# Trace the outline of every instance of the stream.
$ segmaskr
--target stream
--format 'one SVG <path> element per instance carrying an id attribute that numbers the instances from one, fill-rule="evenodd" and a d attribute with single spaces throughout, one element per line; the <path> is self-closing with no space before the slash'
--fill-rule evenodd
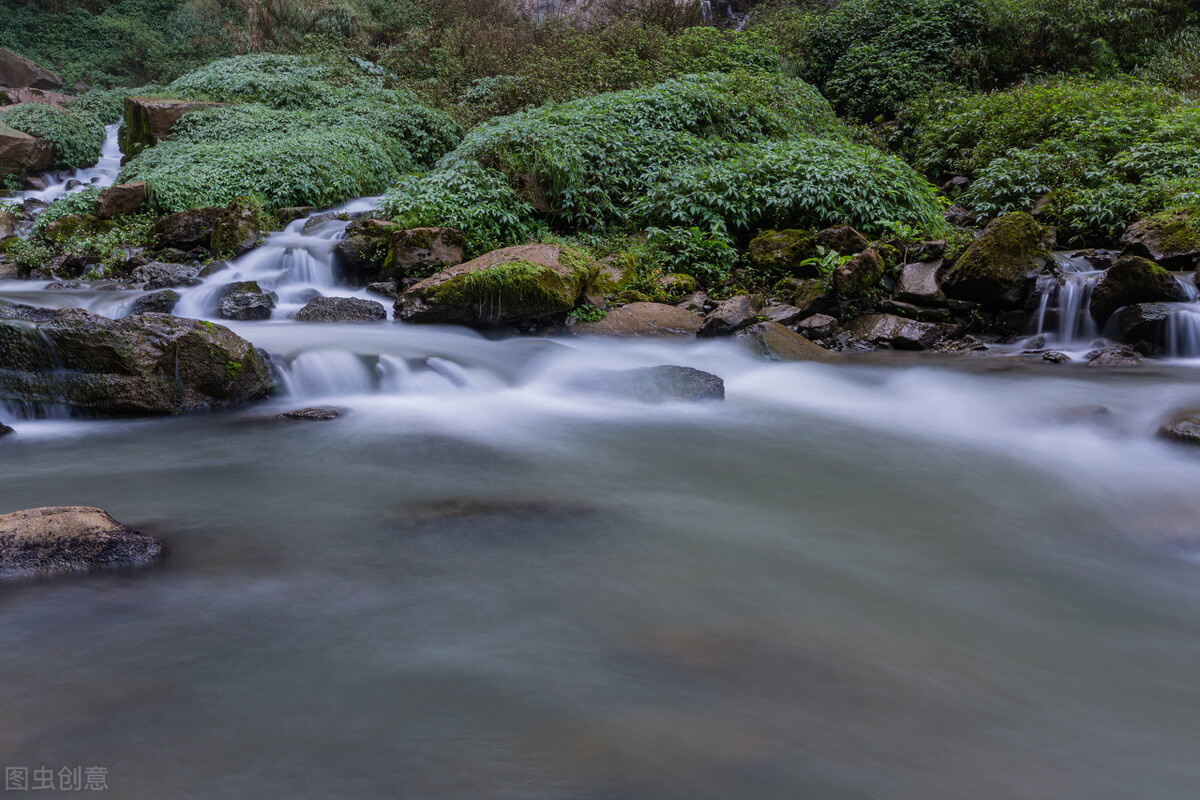
<path id="1" fill-rule="evenodd" d="M 178 313 L 211 318 L 214 288 L 230 280 L 255 279 L 281 296 L 272 321 L 226 324 L 277 359 L 286 391 L 268 402 L 237 411 L 157 419 L 0 418 L 17 430 L 0 445 L 0 512 L 45 505 L 94 505 L 168 543 L 168 558 L 154 569 L 0 585 L 0 761 L 9 766 L 103 765 L 114 798 L 528 798 L 533 799 L 884 798 L 888 800 L 1194 798 L 1200 782 L 1200 558 L 1200 457 L 1153 436 L 1171 410 L 1200 401 L 1194 361 L 1168 360 L 1121 372 L 1066 368 L 1027 359 L 876 352 L 836 365 L 761 362 L 729 341 L 495 339 L 461 328 L 396 324 L 306 325 L 287 320 L 310 292 L 367 297 L 338 286 L 330 255 L 344 222 L 304 228 L 300 221 L 183 296 Z M 577 388 L 595 370 L 662 364 L 694 366 L 725 378 L 725 403 L 647 405 Z M 120 314 L 137 292 L 43 289 L 44 282 L 3 282 L 0 299 Z M 278 412 L 318 404 L 346 409 L 334 422 L 276 421 Z M 1070 343 L 1095 334 L 1068 320 L 1052 332 Z"/>

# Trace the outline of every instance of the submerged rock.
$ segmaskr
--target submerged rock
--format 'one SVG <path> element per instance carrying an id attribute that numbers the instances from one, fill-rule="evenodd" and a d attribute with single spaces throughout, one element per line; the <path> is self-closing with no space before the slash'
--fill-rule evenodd
<path id="1" fill-rule="evenodd" d="M 0 422 L 0 437 L 10 434 L 15 433 L 14 429 Z"/>
<path id="2" fill-rule="evenodd" d="M 1186 299 L 1185 292 L 1172 275 L 1160 266 L 1147 259 L 1138 256 L 1124 255 L 1117 260 L 1116 264 L 1105 272 L 1093 288 L 1089 309 L 1091 316 L 1102 325 L 1121 307 L 1135 304 L 1165 301 L 1180 301 Z"/>
<path id="3" fill-rule="evenodd" d="M 725 396 L 724 382 L 720 377 L 697 369 L 678 366 L 658 366 L 654 367 L 623 370 L 606 370 L 597 372 L 578 379 L 572 383 L 573 387 L 646 403 L 661 403 L 673 401 L 698 401 L 723 400 Z"/>
<path id="4" fill-rule="evenodd" d="M 244 321 L 269 319 L 277 301 L 277 295 L 273 292 L 264 291 L 256 281 L 242 281 L 225 285 L 217 292 L 218 306 L 218 315 L 226 319 Z"/>
<path id="5" fill-rule="evenodd" d="M 0 303 L 0 400 L 49 406 L 65 406 L 85 412 L 104 415 L 153 415 L 178 413 L 238 405 L 268 396 L 273 388 L 269 368 L 263 356 L 251 344 L 221 325 L 149 312 L 114 320 L 79 309 L 56 310 Z"/>
<path id="6" fill-rule="evenodd" d="M 45 576 L 148 564 L 162 557 L 163 543 L 159 539 L 136 531 L 116 521 L 102 509 L 91 507 L 42 507 L 0 515 L 0 578 Z"/>
<path id="7" fill-rule="evenodd" d="M 1158 437 L 1196 446 L 1200 444 L 1200 408 L 1193 407 L 1177 410 L 1157 431 Z"/>
<path id="8" fill-rule="evenodd" d="M 1166 322 L 1175 310 L 1171 306 L 1161 303 L 1139 303 L 1122 308 L 1117 315 L 1117 326 L 1123 341 L 1132 344 L 1147 342 L 1163 344 Z"/>
<path id="9" fill-rule="evenodd" d="M 697 334 L 701 337 L 712 337 L 732 334 L 736 331 L 758 321 L 761 302 L 758 298 L 745 295 L 737 295 L 719 303 L 712 311 L 707 314 Z"/>
<path id="10" fill-rule="evenodd" d="M 991 309 L 1014 308 L 1023 305 L 1033 288 L 1036 278 L 1051 261 L 1050 248 L 1053 241 L 1052 230 L 1041 226 L 1028 213 L 1016 212 L 1001 216 L 989 223 L 982 234 L 957 261 L 954 267 L 942 284 L 943 291 L 951 298 L 973 301 Z"/>
<path id="11" fill-rule="evenodd" d="M 296 320 L 304 322 L 375 322 L 387 319 L 386 308 L 379 302 L 357 298 L 335 297 L 318 297 L 311 300 L 296 313 Z"/>
<path id="12" fill-rule="evenodd" d="M 770 361 L 831 361 L 837 358 L 834 354 L 793 331 L 775 322 L 759 322 L 737 331 L 734 335 L 737 340 L 757 355 Z"/>
<path id="13" fill-rule="evenodd" d="M 576 322 L 569 329 L 572 334 L 579 336 L 603 336 L 626 337 L 651 336 L 695 336 L 703 323 L 703 318 L 696 314 L 676 306 L 649 302 L 638 302 L 609 310 L 602 319 L 592 322 Z"/>
<path id="14" fill-rule="evenodd" d="M 1111 345 L 1088 352 L 1084 357 L 1086 366 L 1093 367 L 1127 367 L 1139 365 L 1142 361 L 1141 355 L 1130 347 L 1123 345 Z"/>
<path id="15" fill-rule="evenodd" d="M 944 337 L 942 331 L 936 324 L 920 322 L 890 314 L 872 313 L 857 318 L 846 326 L 847 331 L 863 339 L 879 345 L 886 345 L 894 349 L 915 350 L 929 350 Z"/>
<path id="16" fill-rule="evenodd" d="M 442 271 L 406 290 L 395 302 L 395 316 L 398 321 L 425 323 L 451 323 L 483 328 L 561 320 L 577 305 L 597 277 L 597 268 L 575 252 L 555 245 L 540 244 L 505 248 Z"/>
<path id="17" fill-rule="evenodd" d="M 309 407 L 311 408 L 294 409 L 277 415 L 277 419 L 297 421 L 329 421 L 340 418 L 345 413 L 345 409 L 334 407 Z"/>

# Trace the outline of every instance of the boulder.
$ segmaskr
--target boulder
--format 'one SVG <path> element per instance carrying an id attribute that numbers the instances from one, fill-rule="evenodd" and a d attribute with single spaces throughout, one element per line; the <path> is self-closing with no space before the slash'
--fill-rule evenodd
<path id="1" fill-rule="evenodd" d="M 1121 239 L 1124 254 L 1136 255 L 1152 260 L 1165 269 L 1179 271 L 1200 268 L 1200 226 L 1193 229 L 1190 214 L 1184 212 L 1168 218 L 1160 217 L 1145 218 L 1131 225 Z"/>
<path id="2" fill-rule="evenodd" d="M 129 309 L 124 316 L 133 316 L 149 312 L 167 314 L 172 312 L 181 298 L 177 292 L 167 289 L 142 296 L 137 298 L 130 304 Z"/>
<path id="3" fill-rule="evenodd" d="M 725 396 L 724 382 L 721 378 L 710 373 L 691 368 L 678 366 L 658 366 L 654 367 L 623 370 L 604 370 L 589 374 L 572 382 L 572 387 L 645 403 L 662 403 L 674 401 L 700 401 L 723 400 Z"/>
<path id="4" fill-rule="evenodd" d="M 386 320 L 387 314 L 385 307 L 376 301 L 356 298 L 336 297 L 318 297 L 311 300 L 296 313 L 296 320 L 304 322 L 374 322 Z"/>
<path id="5" fill-rule="evenodd" d="M 707 314 L 697 334 L 701 337 L 711 337 L 731 334 L 740 329 L 759 321 L 759 313 L 761 306 L 760 298 L 743 295 L 737 295 L 719 303 L 712 311 Z"/>
<path id="6" fill-rule="evenodd" d="M 767 274 L 783 274 L 804 278 L 817 278 L 821 275 L 816 264 L 804 262 L 816 256 L 817 234 L 810 230 L 796 229 L 763 231 L 750 242 L 748 252 L 750 263 L 755 269 Z"/>
<path id="7" fill-rule="evenodd" d="M 452 228 L 416 228 L 397 230 L 392 233 L 385 261 L 379 274 L 379 280 L 404 278 L 408 271 L 415 269 L 439 269 L 463 263 L 465 238 L 463 232 Z"/>
<path id="8" fill-rule="evenodd" d="M 135 282 L 146 284 L 145 288 L 149 291 L 185 286 L 199 285 L 202 281 L 198 276 L 199 269 L 197 267 L 181 264 L 154 261 L 137 267 L 130 272 L 130 279 Z"/>
<path id="9" fill-rule="evenodd" d="M 256 281 L 242 281 L 224 285 L 217 293 L 218 306 L 217 311 L 218 315 L 226 319 L 242 321 L 269 319 L 278 299 L 274 292 L 264 291 Z"/>
<path id="10" fill-rule="evenodd" d="M 317 207 L 307 206 L 289 207 L 278 209 L 275 213 L 277 222 L 280 227 L 285 227 L 295 221 L 309 216 L 317 211 Z"/>
<path id="11" fill-rule="evenodd" d="M 593 322 L 577 322 L 568 329 L 572 334 L 580 336 L 603 336 L 626 337 L 649 336 L 695 336 L 703 323 L 703 317 L 679 307 L 651 302 L 637 302 L 611 310 L 600 320 Z"/>
<path id="12" fill-rule="evenodd" d="M 134 213 L 141 208 L 146 198 L 146 182 L 141 181 L 131 183 L 114 185 L 101 190 L 96 200 L 95 207 L 95 215 L 101 219 L 109 219 L 115 216 Z"/>
<path id="13" fill-rule="evenodd" d="M 806 338 L 812 340 L 825 339 L 835 334 L 838 327 L 838 320 L 831 316 L 823 314 L 815 314 L 800 321 L 796 326 L 796 331 Z"/>
<path id="14" fill-rule="evenodd" d="M 674 303 L 676 307 L 702 316 L 713 308 L 713 302 L 705 292 L 701 290 L 692 293 L 682 298 Z"/>
<path id="15" fill-rule="evenodd" d="M 957 261 L 948 276 L 942 283 L 942 290 L 951 298 L 977 302 L 988 309 L 1009 309 L 1023 306 L 1032 290 L 1037 277 L 1051 261 L 1050 248 L 1053 242 L 1052 229 L 1045 228 L 1024 211 L 1004 215 L 991 221 L 980 236 Z"/>
<path id="16" fill-rule="evenodd" d="M 79 309 L 52 310 L 3 303 L 0 307 L 0 400 L 53 406 L 60 405 L 89 413 L 108 415 L 147 415 L 170 414 L 237 405 L 269 395 L 273 385 L 266 361 L 252 345 L 223 326 L 151 312 L 114 320 Z"/>
<path id="17" fill-rule="evenodd" d="M 873 313 L 864 315 L 853 320 L 845 327 L 847 331 L 860 338 L 878 345 L 884 345 L 894 349 L 913 350 L 928 350 L 943 338 L 943 333 L 936 324 L 919 322 L 890 314 Z"/>
<path id="18" fill-rule="evenodd" d="M 168 138 L 175 123 L 185 114 L 194 110 L 212 107 L 220 104 L 210 102 L 134 97 L 127 97 L 124 102 L 124 118 L 119 134 L 120 148 L 126 159 L 132 158 L 143 151 Z"/>
<path id="19" fill-rule="evenodd" d="M 768 321 L 774 321 L 786 327 L 792 327 L 802 320 L 808 313 L 792 305 L 775 303 L 762 309 L 758 315 Z"/>
<path id="20" fill-rule="evenodd" d="M 174 249 L 185 251 L 210 247 L 215 226 L 226 210 L 219 207 L 202 207 L 171 214 L 160 219 L 150 228 L 149 237 L 154 250 Z"/>
<path id="21" fill-rule="evenodd" d="M 0 85 L 13 88 L 28 88 L 44 90 L 57 90 L 63 88 L 63 83 L 60 77 L 50 70 L 7 49 L 0 49 Z"/>
<path id="22" fill-rule="evenodd" d="M 441 271 L 409 288 L 395 301 L 395 317 L 399 322 L 452 323 L 481 328 L 562 320 L 589 289 L 597 274 L 596 267 L 571 250 L 555 245 L 538 244 L 505 248 Z"/>
<path id="23" fill-rule="evenodd" d="M 347 226 L 343 238 L 338 241 L 334 249 L 337 255 L 343 275 L 351 284 L 362 285 L 380 281 L 380 273 L 387 258 L 392 234 L 402 229 L 399 224 L 390 221 L 370 218 L 351 221 Z"/>
<path id="24" fill-rule="evenodd" d="M 1131 344 L 1143 342 L 1163 343 L 1166 323 L 1174 311 L 1173 307 L 1160 303 L 1139 303 L 1122 308 L 1117 314 L 1116 320 L 1122 341 Z"/>
<path id="25" fill-rule="evenodd" d="M 816 238 L 818 244 L 826 249 L 845 255 L 855 255 L 869 248 L 869 241 L 860 233 L 852 227 L 847 225 L 841 225 L 823 229 L 817 233 Z"/>
<path id="26" fill-rule="evenodd" d="M 318 227 L 333 221 L 343 221 L 347 222 L 368 217 L 374 212 L 368 211 L 349 212 L 339 211 L 328 211 L 319 214 L 315 214 L 307 218 L 302 228 L 303 234 L 308 234 L 314 231 Z"/>
<path id="27" fill-rule="evenodd" d="M 111 229 L 112 223 L 92 215 L 86 215 L 68 215 L 60 217 L 50 222 L 41 233 L 43 237 L 55 242 L 63 242 L 77 235 L 89 235 L 106 232 Z"/>
<path id="28" fill-rule="evenodd" d="M 923 305 L 944 305 L 945 296 L 941 288 L 939 280 L 944 261 L 939 260 L 907 264 L 902 267 L 894 291 L 894 298 L 899 301 Z"/>
<path id="29" fill-rule="evenodd" d="M 0 515 L 0 578 L 38 577 L 149 564 L 160 558 L 163 552 L 163 541 L 132 529 L 116 521 L 102 509 L 90 507 L 42 507 Z"/>
<path id="30" fill-rule="evenodd" d="M 655 282 L 661 295 L 673 302 L 693 294 L 699 290 L 698 282 L 693 276 L 680 273 L 672 273 L 658 277 Z"/>
<path id="31" fill-rule="evenodd" d="M 844 299 L 856 299 L 862 297 L 879 284 L 884 272 L 884 266 L 876 250 L 866 249 L 835 269 L 832 280 L 833 290 L 837 297 Z"/>
<path id="32" fill-rule="evenodd" d="M 734 338 L 758 356 L 773 361 L 811 361 L 826 362 L 835 360 L 835 355 L 797 333 L 775 322 L 757 322 L 734 333 Z"/>
<path id="33" fill-rule="evenodd" d="M 46 141 L 9 127 L 0 122 L 0 177 L 43 171 L 49 169 L 54 163 L 54 146 Z"/>
<path id="34" fill-rule="evenodd" d="M 15 235 L 19 229 L 20 222 L 16 216 L 9 209 L 0 208 L 0 240 L 6 239 Z"/>
<path id="35" fill-rule="evenodd" d="M 37 104 L 50 106 L 56 108 L 64 108 L 68 102 L 74 99 L 72 95 L 32 88 L 9 88 L 0 90 L 0 105 L 11 106 L 26 104 Z"/>
<path id="36" fill-rule="evenodd" d="M 1111 345 L 1087 353 L 1084 358 L 1086 366 L 1093 367 L 1127 367 L 1139 365 L 1142 360 L 1140 354 L 1127 345 Z"/>
<path id="37" fill-rule="evenodd" d="M 1102 325 L 1121 307 L 1133 304 L 1178 301 L 1186 299 L 1184 290 L 1170 273 L 1150 260 L 1138 256 L 1123 255 L 1114 266 L 1105 271 L 1093 288 L 1089 308 L 1090 315 Z"/>
<path id="38" fill-rule="evenodd" d="M 1168 420 L 1162 424 L 1157 433 L 1158 437 L 1185 444 L 1194 445 L 1200 445 L 1200 408 L 1186 408 L 1175 411 Z"/>
<path id="39" fill-rule="evenodd" d="M 829 284 L 821 279 L 808 279 L 786 278 L 777 283 L 773 288 L 772 293 L 807 314 L 832 311 L 838 304 Z"/>
<path id="40" fill-rule="evenodd" d="M 245 196 L 234 198 L 214 221 L 209 247 L 216 257 L 236 257 L 254 248 L 262 236 L 263 212 L 261 203 Z"/>

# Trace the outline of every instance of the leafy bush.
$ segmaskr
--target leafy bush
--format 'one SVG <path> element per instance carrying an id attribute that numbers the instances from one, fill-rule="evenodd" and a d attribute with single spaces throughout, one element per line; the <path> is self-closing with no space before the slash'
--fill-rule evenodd
<path id="1" fill-rule="evenodd" d="M 64 216 L 86 215 L 95 213 L 95 202 L 98 197 L 100 190 L 94 187 L 89 187 L 61 197 L 50 204 L 36 219 L 34 225 L 34 233 L 38 235 L 42 234 L 50 223 Z"/>
<path id="2" fill-rule="evenodd" d="M 470 247 L 482 248 L 522 241 L 543 225 L 570 231 L 638 230 L 652 223 L 665 228 L 698 228 L 722 236 L 749 232 L 757 226 L 799 221 L 810 223 L 850 222 L 870 231 L 893 219 L 936 231 L 943 226 L 933 189 L 900 161 L 850 141 L 823 99 L 807 84 L 778 76 L 711 73 L 672 80 L 651 88 L 613 93 L 520 113 L 479 126 L 428 175 L 405 177 L 386 197 L 381 209 L 408 225 L 453 225 L 466 231 Z"/>
<path id="3" fill-rule="evenodd" d="M 653 272 L 663 275 L 682 274 L 697 278 L 703 285 L 716 285 L 728 279 L 740 257 L 729 237 L 722 233 L 702 230 L 694 226 L 687 228 L 665 228 L 651 227 L 647 229 L 647 255 Z"/>
<path id="4" fill-rule="evenodd" d="M 1200 93 L 1200 26 L 1192 26 L 1180 30 L 1161 44 L 1157 53 L 1138 67 L 1137 73 L 1146 79 L 1160 83 L 1170 88 L 1194 95 Z"/>
<path id="5" fill-rule="evenodd" d="M 25 103 L 3 114 L 3 123 L 15 129 L 42 138 L 53 144 L 56 164 L 63 167 L 76 168 L 90 167 L 98 161 L 106 135 L 102 123 L 92 114 L 85 111 L 71 111 L 41 104 Z"/>

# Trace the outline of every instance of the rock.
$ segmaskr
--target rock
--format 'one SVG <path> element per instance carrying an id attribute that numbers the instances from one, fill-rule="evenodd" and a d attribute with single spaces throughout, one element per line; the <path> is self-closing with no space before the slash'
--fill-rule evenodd
<path id="1" fill-rule="evenodd" d="M 345 413 L 345 409 L 333 407 L 312 407 L 308 408 L 295 409 L 277 415 L 277 419 L 297 421 L 328 421 L 340 418 Z"/>
<path id="2" fill-rule="evenodd" d="M 189 251 L 198 248 L 207 248 L 211 245 L 214 228 L 226 210 L 219 207 L 205 207 L 186 210 L 163 217 L 150 228 L 149 237 L 155 250 L 175 249 Z"/>
<path id="3" fill-rule="evenodd" d="M 1088 352 L 1084 358 L 1085 364 L 1090 367 L 1122 367 L 1135 366 L 1141 363 L 1142 359 L 1140 355 L 1130 347 L 1123 345 L 1112 345 Z"/>
<path id="4" fill-rule="evenodd" d="M 960 205 L 952 205 L 943 214 L 945 220 L 953 226 L 962 227 L 967 227 L 974 226 L 977 221 L 976 215 L 972 212 Z"/>
<path id="5" fill-rule="evenodd" d="M 1043 354 L 1042 359 L 1045 361 L 1052 363 L 1066 363 L 1070 361 L 1070 357 L 1063 353 L 1056 351 L 1050 351 Z"/>
<path id="6" fill-rule="evenodd" d="M 209 246 L 214 255 L 222 257 L 236 257 L 254 248 L 262 237 L 263 211 L 261 203 L 249 197 L 241 196 L 233 199 L 215 220 Z"/>
<path id="7" fill-rule="evenodd" d="M 808 314 L 804 311 L 791 305 L 778 303 L 767 306 L 760 311 L 759 316 L 768 321 L 776 322 L 787 327 L 792 327 Z"/>
<path id="8" fill-rule="evenodd" d="M 838 325 L 838 320 L 834 317 L 822 314 L 815 314 L 800 321 L 796 326 L 796 330 L 807 339 L 816 340 L 828 338 L 836 332 Z"/>
<path id="9" fill-rule="evenodd" d="M 401 292 L 398 288 L 395 281 L 385 281 L 367 284 L 366 290 L 371 293 L 394 300 L 398 297 Z"/>
<path id="10" fill-rule="evenodd" d="M 0 208 L 0 240 L 6 239 L 16 235 L 19 228 L 20 223 L 16 215 L 7 209 Z"/>
<path id="11" fill-rule="evenodd" d="M 93 215 L 66 215 L 53 220 L 47 225 L 42 233 L 43 238 L 60 243 L 76 236 L 103 233 L 111 229 L 112 223 L 101 219 Z"/>
<path id="12" fill-rule="evenodd" d="M 217 293 L 218 307 L 217 314 L 226 319 L 244 321 L 269 319 L 278 299 L 275 293 L 262 290 L 256 281 L 243 281 L 224 285 Z"/>
<path id="13" fill-rule="evenodd" d="M 939 282 L 940 275 L 944 262 L 939 260 L 924 262 L 907 264 L 902 267 L 894 291 L 894 296 L 897 301 L 928 305 L 944 305 L 946 299 Z"/>
<path id="14" fill-rule="evenodd" d="M 847 225 L 841 225 L 824 229 L 818 232 L 816 236 L 817 243 L 821 246 L 843 255 L 855 255 L 869 248 L 869 241 L 860 233 L 852 227 Z"/>
<path id="15" fill-rule="evenodd" d="M 919 322 L 890 314 L 874 313 L 864 315 L 853 320 L 846 326 L 846 330 L 855 336 L 879 345 L 885 345 L 894 349 L 913 350 L 929 350 L 944 337 L 941 330 L 936 324 Z"/>
<path id="16" fill-rule="evenodd" d="M 336 221 L 344 221 L 348 222 L 359 219 L 370 217 L 373 212 L 369 211 L 348 212 L 336 211 L 330 211 L 310 216 L 305 222 L 302 228 L 303 234 L 309 234 L 316 228 L 329 222 Z"/>
<path id="17" fill-rule="evenodd" d="M 775 322 L 757 322 L 734 333 L 734 338 L 760 357 L 773 361 L 811 361 L 826 362 L 835 360 L 835 355 L 797 333 Z"/>
<path id="18" fill-rule="evenodd" d="M 149 291 L 177 287 L 198 285 L 201 281 L 198 276 L 199 271 L 196 267 L 187 265 L 154 261 L 134 268 L 130 273 L 130 280 L 146 284 L 145 288 Z"/>
<path id="19" fill-rule="evenodd" d="M 0 303 L 0 400 L 47 405 L 64 405 L 84 412 L 107 415 L 169 414 L 236 405 L 268 396 L 273 388 L 267 362 L 251 344 L 221 325 L 150 312 L 114 321 L 80 309 L 55 310 Z"/>
<path id="20" fill-rule="evenodd" d="M 62 281 L 53 281 L 44 286 L 42 290 L 51 291 L 74 290 L 82 289 L 83 285 L 80 281 L 74 280 L 66 280 Z"/>
<path id="21" fill-rule="evenodd" d="M 465 238 L 463 232 L 452 228 L 418 228 L 393 231 L 385 260 L 379 273 L 379 279 L 402 279 L 408 271 L 415 269 L 437 269 L 455 266 L 463 262 Z"/>
<path id="22" fill-rule="evenodd" d="M 712 311 L 707 314 L 697 335 L 701 337 L 710 337 L 728 335 L 759 320 L 759 312 L 761 308 L 761 301 L 757 296 L 737 295 L 719 303 Z"/>
<path id="23" fill-rule="evenodd" d="M 157 560 L 163 555 L 163 543 L 158 539 L 136 531 L 118 522 L 100 508 L 76 506 L 35 508 L 0 515 L 0 578 L 45 576 L 148 564 Z"/>
<path id="24" fill-rule="evenodd" d="M 11 175 L 23 175 L 30 172 L 37 172 L 49 169 L 54 163 L 54 146 L 46 141 L 9 127 L 0 122 L 0 177 Z"/>
<path id="25" fill-rule="evenodd" d="M 13 88 L 29 88 L 45 90 L 57 90 L 63 88 L 63 83 L 60 77 L 50 70 L 7 49 L 0 49 L 0 85 Z"/>
<path id="26" fill-rule="evenodd" d="M 132 316 L 148 312 L 167 314 L 171 313 L 180 300 L 180 295 L 176 292 L 168 289 L 141 296 L 132 302 L 125 316 Z"/>
<path id="27" fill-rule="evenodd" d="M 674 303 L 676 307 L 702 316 L 713 307 L 713 303 L 705 291 L 698 291 L 690 294 Z"/>
<path id="28" fill-rule="evenodd" d="M 1127 305 L 1165 301 L 1180 301 L 1186 299 L 1184 291 L 1173 276 L 1160 266 L 1140 256 L 1124 255 L 1118 259 L 1117 263 L 1106 271 L 1093 288 L 1089 309 L 1092 317 L 1103 325 L 1116 310 Z"/>
<path id="29" fill-rule="evenodd" d="M 786 301 L 806 314 L 832 311 L 837 305 L 837 300 L 832 291 L 831 287 L 824 281 L 817 279 L 808 279 L 786 278 L 776 284 L 772 290 L 774 295 Z"/>
<path id="30" fill-rule="evenodd" d="M 70 101 L 75 98 L 71 95 L 41 89 L 29 88 L 9 88 L 0 90 L 0 105 L 14 106 L 24 104 L 35 104 L 46 105 L 56 108 L 63 108 Z"/>
<path id="31" fill-rule="evenodd" d="M 873 249 L 867 249 L 835 269 L 832 282 L 834 293 L 841 299 L 860 299 L 878 284 L 884 273 L 884 266 L 877 252 Z"/>
<path id="32" fill-rule="evenodd" d="M 692 368 L 677 366 L 659 366 L 654 367 L 624 370 L 604 370 L 593 373 L 572 382 L 572 387 L 641 402 L 655 404 L 676 401 L 694 402 L 699 401 L 723 400 L 725 396 L 724 381 L 718 376 Z"/>
<path id="33" fill-rule="evenodd" d="M 205 279 L 229 268 L 231 264 L 227 261 L 219 259 L 214 259 L 205 264 L 198 272 L 197 277 L 201 279 Z"/>
<path id="34" fill-rule="evenodd" d="M 540 244 L 505 248 L 444 270 L 406 290 L 395 302 L 395 319 L 406 322 L 453 323 L 482 328 L 562 320 L 589 289 L 597 274 L 596 267 L 574 252 L 556 245 Z"/>
<path id="35" fill-rule="evenodd" d="M 947 296 L 957 299 L 974 301 L 990 309 L 1007 309 L 1024 306 L 1038 276 L 1051 261 L 1052 230 L 1039 225 L 1028 213 L 1016 212 L 1001 216 L 989 223 L 982 234 L 958 260 L 941 286 Z"/>
<path id="36" fill-rule="evenodd" d="M 10 434 L 15 433 L 14 429 L 0 422 L 0 437 Z"/>
<path id="37" fill-rule="evenodd" d="M 349 282 L 358 285 L 381 281 L 380 274 L 387 259 L 392 234 L 401 229 L 400 225 L 390 221 L 371 218 L 365 218 L 348 223 L 343 238 L 338 241 L 334 248 L 343 275 Z"/>
<path id="38" fill-rule="evenodd" d="M 699 288 L 698 283 L 695 278 L 689 275 L 680 273 L 673 273 L 658 277 L 655 282 L 664 296 L 673 302 L 697 292 Z"/>
<path id="39" fill-rule="evenodd" d="M 816 264 L 805 264 L 804 262 L 816 256 L 817 236 L 813 231 L 800 229 L 763 231 L 750 242 L 748 252 L 750 263 L 755 269 L 768 274 L 783 274 L 797 277 L 820 278 L 820 272 Z"/>
<path id="40" fill-rule="evenodd" d="M 1200 408 L 1186 408 L 1174 412 L 1170 418 L 1162 424 L 1157 433 L 1158 437 L 1190 445 L 1200 445 Z"/>
<path id="41" fill-rule="evenodd" d="M 1164 343 L 1164 333 L 1167 320 L 1175 310 L 1171 306 L 1160 303 L 1139 303 L 1122 308 L 1117 314 L 1117 325 L 1122 341 L 1131 344 L 1136 344 L 1140 342 Z"/>
<path id="42" fill-rule="evenodd" d="M 1200 267 L 1200 231 L 1190 227 L 1191 215 L 1185 211 L 1169 218 L 1152 217 L 1143 219 L 1131 225 L 1122 237 L 1123 254 L 1140 256 L 1151 260 L 1167 270 L 1182 271 Z"/>
<path id="43" fill-rule="evenodd" d="M 296 320 L 304 322 L 374 322 L 386 320 L 387 314 L 385 307 L 376 301 L 355 298 L 337 297 L 318 297 L 311 300 L 296 313 Z"/>
<path id="44" fill-rule="evenodd" d="M 276 219 L 280 227 L 285 227 L 295 221 L 309 216 L 317 211 L 317 207 L 307 206 L 289 207 L 278 209 L 275 213 Z"/>
<path id="45" fill-rule="evenodd" d="M 168 138 L 175 123 L 185 114 L 194 110 L 212 107 L 220 104 L 210 102 L 134 97 L 127 97 L 124 102 L 124 118 L 119 134 L 120 149 L 127 160 Z"/>
<path id="46" fill-rule="evenodd" d="M 649 302 L 638 302 L 610 310 L 601 320 L 593 322 L 577 322 L 568 329 L 576 336 L 605 336 L 624 337 L 647 336 L 695 336 L 704 320 L 696 314 L 676 306 Z"/>
<path id="47" fill-rule="evenodd" d="M 96 216 L 102 219 L 109 219 L 115 216 L 134 213 L 141 208 L 146 198 L 146 183 L 142 181 L 114 185 L 101 190 L 96 200 L 95 209 Z"/>

